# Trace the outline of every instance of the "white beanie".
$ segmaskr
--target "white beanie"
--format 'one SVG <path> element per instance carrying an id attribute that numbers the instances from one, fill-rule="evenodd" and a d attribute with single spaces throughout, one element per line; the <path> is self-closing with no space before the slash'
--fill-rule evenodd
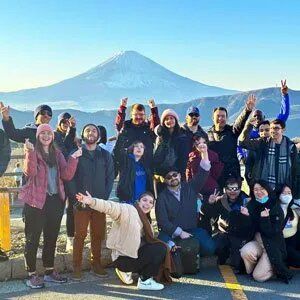
<path id="1" fill-rule="evenodd" d="M 164 120 L 167 116 L 173 116 L 176 120 L 179 125 L 179 118 L 177 113 L 172 109 L 167 109 L 165 110 L 164 110 L 161 116 L 161 123 L 163 126 Z"/>

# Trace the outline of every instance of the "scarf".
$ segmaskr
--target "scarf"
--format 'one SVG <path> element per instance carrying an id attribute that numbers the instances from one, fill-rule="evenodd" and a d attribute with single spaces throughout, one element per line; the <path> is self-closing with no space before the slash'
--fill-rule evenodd
<path id="1" fill-rule="evenodd" d="M 136 208 L 143 225 L 143 229 L 145 234 L 145 238 L 146 242 L 151 244 L 155 243 L 159 243 L 164 245 L 165 246 L 167 250 L 166 254 L 165 261 L 161 264 L 159 272 L 156 278 L 157 281 L 164 283 L 172 283 L 172 279 L 171 278 L 170 273 L 172 273 L 175 268 L 173 263 L 168 245 L 156 238 L 154 238 L 154 236 L 149 219 L 146 214 L 142 211 L 138 204 L 137 203 L 133 206 Z"/>
<path id="2" fill-rule="evenodd" d="M 265 179 L 273 189 L 279 184 L 290 183 L 291 181 L 291 162 L 289 150 L 289 143 L 288 139 L 284 136 L 280 145 L 279 152 L 278 160 L 276 160 L 276 145 L 274 141 L 270 139 L 262 170 L 261 178 Z"/>

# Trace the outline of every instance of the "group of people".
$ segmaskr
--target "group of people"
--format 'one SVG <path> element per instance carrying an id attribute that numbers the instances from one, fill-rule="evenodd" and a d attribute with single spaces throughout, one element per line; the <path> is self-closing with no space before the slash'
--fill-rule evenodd
<path id="1" fill-rule="evenodd" d="M 255 109 L 257 98 L 251 94 L 233 125 L 228 125 L 228 113 L 225 107 L 216 107 L 212 113 L 213 125 L 207 132 L 200 126 L 200 112 L 197 106 L 188 107 L 185 123 L 181 124 L 177 113 L 172 109 L 165 109 L 160 116 L 154 100 L 149 100 L 150 116 L 146 118 L 146 108 L 141 104 L 131 105 L 130 120 L 126 120 L 127 98 L 122 99 L 115 121 L 117 136 L 108 140 L 105 127 L 91 123 L 84 126 L 79 137 L 76 132 L 76 119 L 67 112 L 59 115 L 56 130 L 51 129 L 52 109 L 47 105 L 39 105 L 34 112 L 34 122 L 21 129 L 16 129 L 8 107 L 0 103 L 4 131 L 1 131 L 1 149 L 9 159 L 9 139 L 24 144 L 25 159 L 23 168 L 25 176 L 19 198 L 24 201 L 24 215 L 26 243 L 24 252 L 28 276 L 26 283 L 30 288 L 42 288 L 45 282 L 64 282 L 68 280 L 54 270 L 55 249 L 66 201 L 68 245 L 73 250 L 73 280 L 82 280 L 82 258 L 85 238 L 89 226 L 91 241 L 91 270 L 96 276 L 103 277 L 108 275 L 101 261 L 101 246 L 106 234 L 106 214 L 112 218 L 113 224 L 106 240 L 106 246 L 112 250 L 113 265 L 119 278 L 126 284 L 133 284 L 133 273 L 138 273 L 138 289 L 159 290 L 164 288 L 164 283 L 170 283 L 175 266 L 172 257 L 180 249 L 178 245 L 181 240 L 195 239 L 199 245 L 199 255 L 217 255 L 219 264 L 230 264 L 236 272 L 251 274 L 256 281 L 265 281 L 275 276 L 286 282 L 293 278 L 289 266 L 300 267 L 300 233 L 299 229 L 300 197 L 300 139 L 290 140 L 284 133 L 289 113 L 290 104 L 286 81 L 281 81 L 282 103 L 279 114 L 275 120 L 267 120 L 262 111 Z M 42 231 L 44 240 L 42 257 L 45 273 L 43 278 L 36 273 L 36 256 Z M 245 165 L 245 178 L 251 190 L 248 196 L 242 189 L 241 163 Z M 115 177 L 118 177 L 116 192 L 119 202 L 109 200 Z M 150 214 L 154 208 L 158 227 L 158 235 L 153 231 Z"/>

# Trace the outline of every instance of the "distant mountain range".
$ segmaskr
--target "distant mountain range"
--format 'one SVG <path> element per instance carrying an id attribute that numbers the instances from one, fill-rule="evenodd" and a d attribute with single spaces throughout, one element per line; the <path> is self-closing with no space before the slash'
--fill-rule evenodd
<path id="1" fill-rule="evenodd" d="M 114 56 L 106 61 L 84 73 L 49 86 L 22 90 L 13 92 L 0 92 L 0 99 L 14 107 L 20 110 L 31 110 L 40 103 L 47 103 L 56 109 L 65 108 L 77 109 L 85 111 L 95 111 L 103 109 L 111 109 L 117 107 L 121 98 L 126 97 L 135 102 L 140 102 L 153 97 L 159 103 L 176 103 L 183 102 L 202 97 L 228 95 L 232 95 L 238 91 L 229 90 L 213 86 L 206 85 L 179 75 L 172 72 L 148 58 L 134 51 L 124 51 Z"/>
<path id="2" fill-rule="evenodd" d="M 205 97 L 190 101 L 181 103 L 165 104 L 159 104 L 158 106 L 160 115 L 164 109 L 172 107 L 177 112 L 182 122 L 184 122 L 187 108 L 191 105 L 195 105 L 199 107 L 201 114 L 201 125 L 205 127 L 211 126 L 212 122 L 211 118 L 213 108 L 219 106 L 227 107 L 229 114 L 230 122 L 233 122 L 238 114 L 242 109 L 247 98 L 250 93 L 254 93 L 258 99 L 258 108 L 264 111 L 267 118 L 272 119 L 279 113 L 281 101 L 281 97 L 279 88 L 269 88 L 231 95 L 214 97 Z M 112 110 L 105 110 L 94 112 L 86 112 L 69 109 L 68 110 L 77 120 L 79 134 L 84 124 L 91 122 L 104 125 L 107 129 L 109 135 L 114 135 L 114 121 L 116 114 L 116 109 Z M 300 121 L 300 91 L 289 90 L 291 105 L 291 111 L 287 126 L 287 135 L 291 137 L 300 136 L 300 131 L 299 127 Z M 33 120 L 33 113 L 29 111 L 23 112 L 15 110 L 12 110 L 11 114 L 15 122 L 16 127 L 21 127 Z M 58 114 L 65 110 L 55 110 L 52 125 L 55 126 Z M 129 107 L 127 110 L 127 118 L 129 118 Z"/>

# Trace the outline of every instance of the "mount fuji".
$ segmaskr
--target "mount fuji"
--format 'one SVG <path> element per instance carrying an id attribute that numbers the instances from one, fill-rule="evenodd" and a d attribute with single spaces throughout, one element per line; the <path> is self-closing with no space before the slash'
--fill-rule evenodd
<path id="1" fill-rule="evenodd" d="M 86 72 L 76 76 L 48 86 L 11 92 L 6 92 L 0 93 L 0 97 L 4 102 L 17 109 L 24 110 L 29 110 L 42 103 L 46 103 L 57 109 L 70 108 L 88 111 L 95 111 L 103 109 L 110 109 L 118 107 L 121 97 L 129 97 L 131 103 L 140 102 L 145 103 L 146 99 L 153 98 L 159 103 L 173 103 L 184 102 L 201 97 L 210 96 L 231 95 L 236 93 L 237 91 L 206 85 L 174 73 L 148 58 L 134 51 L 123 51 Z"/>

